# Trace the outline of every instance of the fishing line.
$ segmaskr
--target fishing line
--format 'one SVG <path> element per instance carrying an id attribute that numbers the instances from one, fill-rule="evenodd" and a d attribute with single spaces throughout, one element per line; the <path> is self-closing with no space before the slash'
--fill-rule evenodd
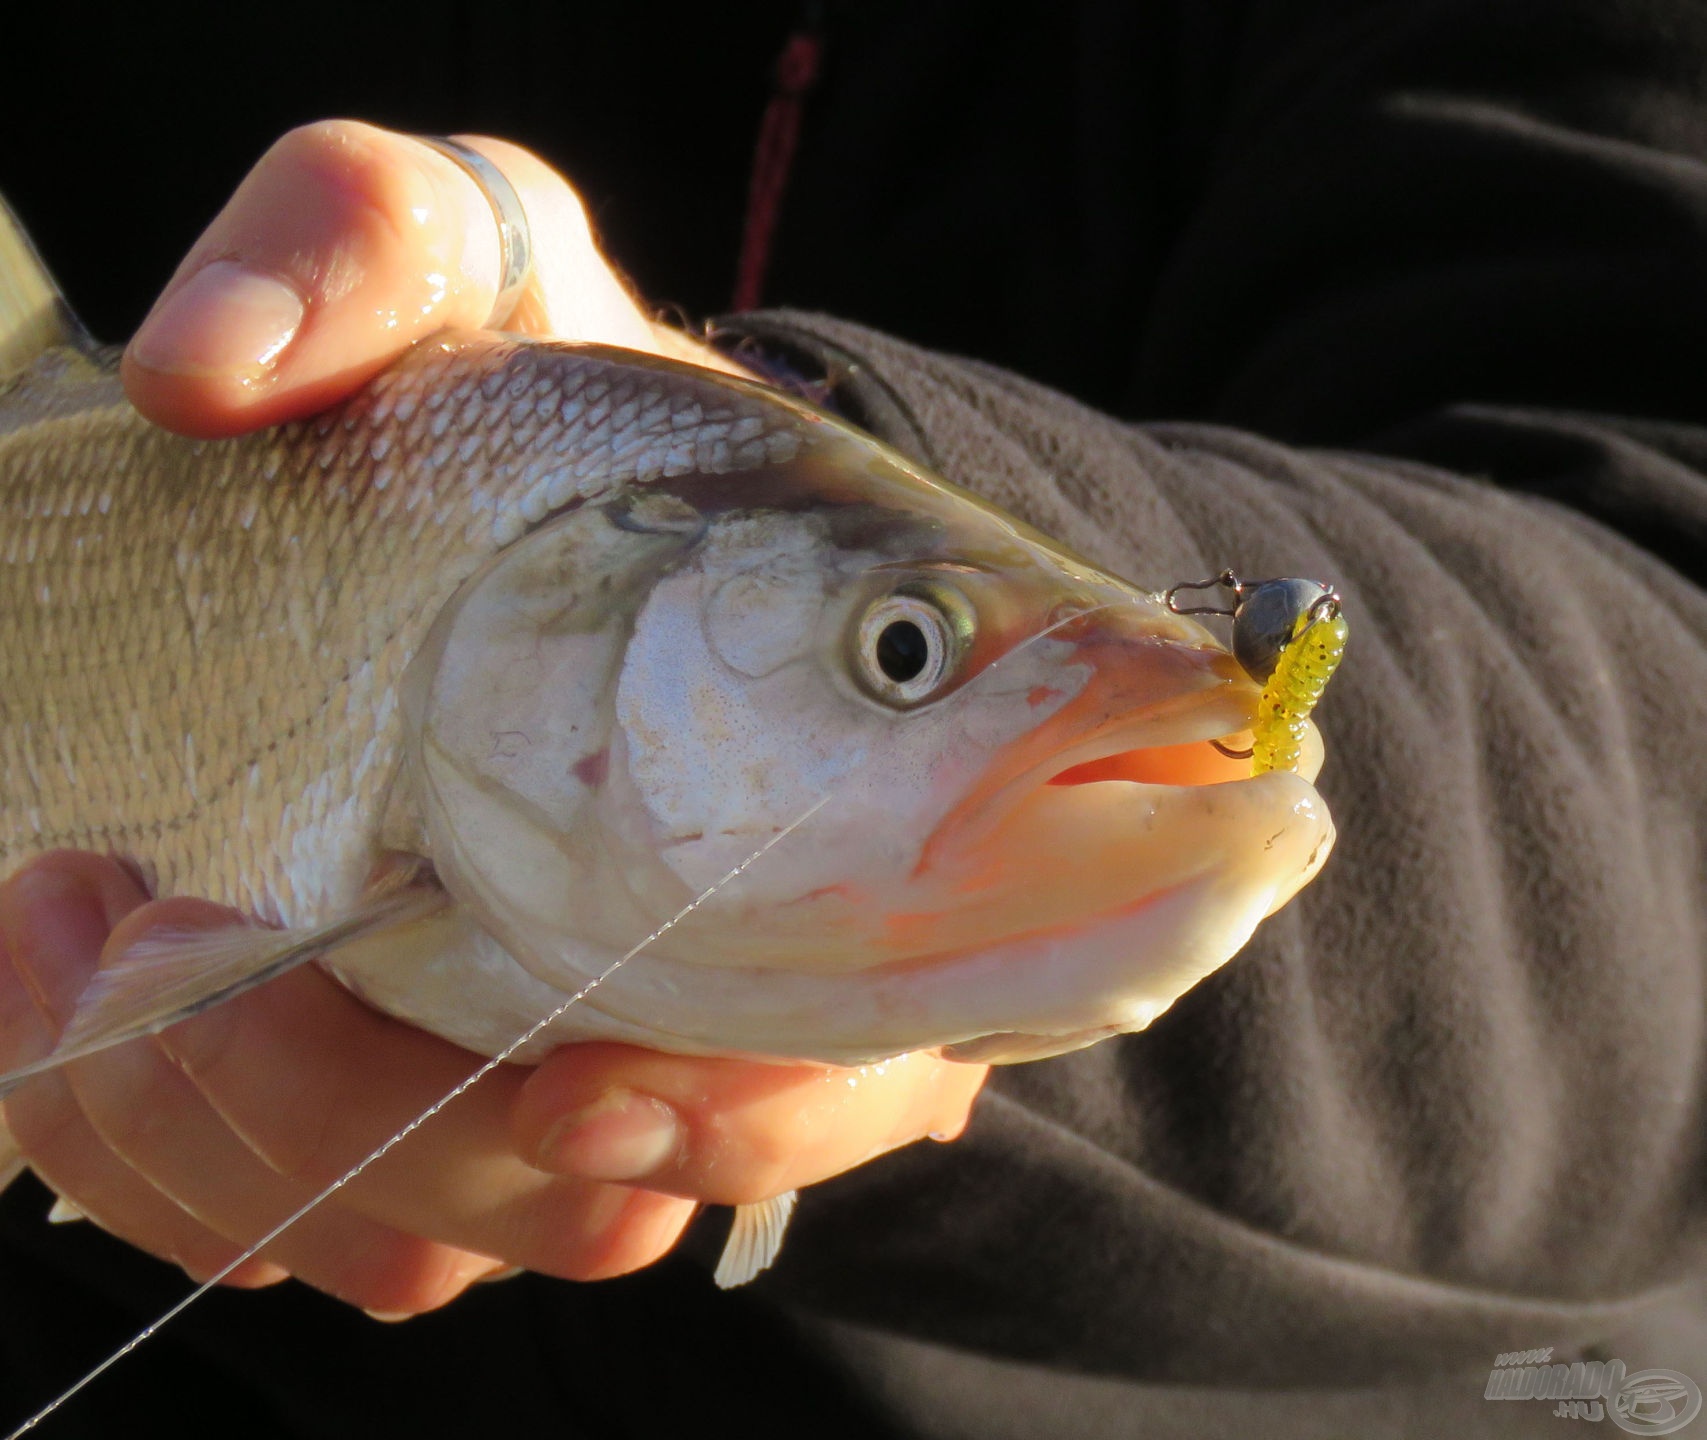
<path id="1" fill-rule="evenodd" d="M 217 1272 L 185 1296 L 6 1436 L 6 1440 L 16 1440 L 39 1425 L 78 1393 L 134 1351 L 331 1196 L 350 1183 L 428 1121 L 515 1054 L 631 960 L 673 928 L 823 808 L 832 797 L 826 794 L 742 861 L 694 897 L 676 913 L 476 1069 L 361 1160 L 294 1211 Z"/>
<path id="2" fill-rule="evenodd" d="M 4 1440 L 18 1440 L 144 1343 L 322 1203 L 357 1178 L 420 1127 L 536 1037 L 639 954 L 674 927 L 822 809 L 832 797 L 825 795 L 724 875 L 694 897 L 683 908 L 476 1069 L 414 1119 L 267 1232 L 243 1252 L 131 1338 L 44 1407 L 8 1434 Z M 1017 643 L 985 666 L 980 681 L 1024 650 L 1056 632 L 1099 612 L 1138 605 L 1137 600 L 1123 598 L 1068 613 Z"/>

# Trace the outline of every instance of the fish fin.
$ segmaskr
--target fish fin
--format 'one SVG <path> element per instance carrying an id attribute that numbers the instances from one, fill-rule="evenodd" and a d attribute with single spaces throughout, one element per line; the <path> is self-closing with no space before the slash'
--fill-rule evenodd
<path id="1" fill-rule="evenodd" d="M 128 949 L 117 963 L 99 970 L 85 989 L 59 1042 L 46 1057 L 0 1074 L 0 1097 L 34 1075 L 131 1039 L 159 1031 L 259 985 L 312 958 L 380 928 L 415 921 L 450 902 L 445 892 L 435 887 L 390 885 L 371 893 L 352 913 L 325 925 L 279 930 L 241 925 L 215 931 L 156 932 Z"/>
<path id="2" fill-rule="evenodd" d="M 735 1207 L 733 1222 L 713 1279 L 719 1288 L 728 1289 L 747 1284 L 775 1262 L 796 1203 L 798 1192 L 788 1191 L 763 1201 Z"/>
<path id="3" fill-rule="evenodd" d="M 5 1124 L 3 1118 L 0 1118 L 0 1191 L 3 1191 L 27 1169 L 27 1164 L 16 1141 Z"/>
<path id="4" fill-rule="evenodd" d="M 43 351 L 68 345 L 86 353 L 96 347 L 70 308 L 16 216 L 0 198 L 0 379 L 29 366 Z"/>
<path id="5" fill-rule="evenodd" d="M 62 1196 L 56 1196 L 54 1202 L 47 1214 L 48 1223 L 58 1225 L 87 1219 L 86 1215 L 74 1204 Z"/>

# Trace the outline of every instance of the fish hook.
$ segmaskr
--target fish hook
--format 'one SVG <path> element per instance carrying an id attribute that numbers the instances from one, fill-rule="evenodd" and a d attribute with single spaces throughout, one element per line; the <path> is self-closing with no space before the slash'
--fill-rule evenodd
<path id="1" fill-rule="evenodd" d="M 1163 602 L 1170 612 L 1181 615 L 1218 615 L 1232 619 L 1232 647 L 1235 658 L 1251 679 L 1264 686 L 1265 701 L 1276 696 L 1276 667 L 1284 654 L 1295 649 L 1318 623 L 1336 621 L 1343 611 L 1340 593 L 1329 584 L 1295 577 L 1282 577 L 1252 582 L 1244 581 L 1230 568 L 1207 580 L 1175 584 L 1163 593 Z M 1207 590 L 1219 587 L 1231 592 L 1232 608 L 1180 605 L 1180 591 Z M 1254 749 L 1236 750 L 1211 739 L 1212 748 L 1230 759 L 1254 759 Z M 1322 679 L 1323 684 L 1337 661 L 1337 650 Z"/>
<path id="2" fill-rule="evenodd" d="M 1169 588 L 1163 595 L 1164 604 L 1170 612 L 1181 615 L 1211 614 L 1232 617 L 1236 616 L 1243 586 L 1233 570 L 1225 569 L 1216 576 L 1200 582 L 1181 582 Z M 1178 593 L 1183 590 L 1203 590 L 1218 587 L 1225 587 L 1233 592 L 1235 603 L 1232 609 L 1209 607 L 1182 608 L 1178 602 Z"/>

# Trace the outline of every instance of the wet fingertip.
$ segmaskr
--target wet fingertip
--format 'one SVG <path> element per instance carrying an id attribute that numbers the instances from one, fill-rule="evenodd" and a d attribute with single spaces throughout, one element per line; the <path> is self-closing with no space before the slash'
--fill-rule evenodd
<path id="1" fill-rule="evenodd" d="M 56 1196 L 46 1216 L 47 1222 L 52 1225 L 59 1225 L 87 1220 L 85 1213 L 69 1200 L 62 1196 Z"/>
<path id="2" fill-rule="evenodd" d="M 525 1267 L 518 1265 L 508 1265 L 474 1277 L 471 1283 L 480 1284 L 487 1284 L 498 1283 L 516 1278 L 525 1273 Z"/>
<path id="3" fill-rule="evenodd" d="M 949 1143 L 959 1139 L 970 1126 L 974 1109 L 989 1067 L 983 1067 L 975 1072 L 962 1076 L 947 1072 L 951 1077 L 944 1082 L 949 1092 L 926 1133 L 928 1139 L 940 1143 Z"/>
<path id="4" fill-rule="evenodd" d="M 252 269 L 236 260 L 214 260 L 162 298 L 146 318 L 127 349 L 132 362 L 147 370 L 170 377 L 229 380 L 250 387 L 267 378 L 301 330 L 307 311 L 305 299 L 293 284 L 279 275 Z"/>
<path id="5" fill-rule="evenodd" d="M 364 1313 L 380 1323 L 395 1324 L 438 1310 L 456 1301 L 476 1285 L 509 1278 L 522 1273 L 521 1267 L 503 1265 L 500 1261 L 470 1252 L 459 1252 L 449 1257 L 443 1276 L 436 1285 L 422 1284 L 410 1296 L 408 1309 L 389 1309 L 383 1306 L 364 1308 Z"/>
<path id="6" fill-rule="evenodd" d="M 473 1285 L 493 1282 L 514 1277 L 524 1272 L 522 1266 L 507 1264 L 498 1258 L 470 1251 L 454 1252 L 434 1306 L 443 1305 L 458 1297 Z"/>

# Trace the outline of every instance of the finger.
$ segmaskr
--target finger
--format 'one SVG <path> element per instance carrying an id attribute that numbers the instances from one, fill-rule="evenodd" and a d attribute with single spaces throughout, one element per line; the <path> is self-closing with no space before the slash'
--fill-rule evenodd
<path id="1" fill-rule="evenodd" d="M 235 1260 L 242 1248 L 198 1223 L 117 1157 L 87 1122 L 66 1078 L 53 1072 L 38 1079 L 7 1100 L 6 1113 L 10 1128 L 39 1177 L 101 1229 L 185 1270 L 199 1282 L 210 1278 Z M 256 1258 L 237 1268 L 222 1283 L 249 1288 L 275 1283 L 289 1274 L 284 1268 Z"/>
<path id="2" fill-rule="evenodd" d="M 751 372 L 714 349 L 672 327 L 653 319 L 597 245 L 583 201 L 566 180 L 537 156 L 509 142 L 487 137 L 459 136 L 500 168 L 521 197 L 535 245 L 532 280 L 514 315 L 502 325 L 505 330 L 579 341 L 588 341 L 655 353 L 751 379 Z"/>
<path id="3" fill-rule="evenodd" d="M 337 1178 L 451 1091 L 479 1065 L 479 1057 L 369 1010 L 322 973 L 306 968 L 166 1031 L 159 1040 L 209 1103 L 275 1174 L 315 1189 Z M 564 1278 L 595 1279 L 648 1265 L 672 1247 L 694 1210 L 689 1202 L 626 1188 L 550 1177 L 521 1162 L 508 1144 L 508 1115 L 521 1072 L 501 1066 L 339 1192 L 340 1205 L 396 1229 Z"/>
<path id="4" fill-rule="evenodd" d="M 546 1172 L 628 1182 L 713 1203 L 748 1203 L 817 1182 L 921 1137 L 951 1138 L 961 1132 L 988 1067 L 957 1064 L 923 1052 L 856 1069 L 667 1056 L 627 1046 L 603 1044 L 566 1047 L 546 1059 L 521 1089 L 514 1112 L 513 1133 L 518 1152 Z"/>
<path id="5" fill-rule="evenodd" d="M 229 435 L 314 413 L 348 394 L 416 341 L 444 327 L 477 328 L 487 324 L 502 279 L 499 228 L 491 203 L 471 175 L 446 155 L 412 137 L 347 120 L 308 125 L 285 136 L 263 156 L 175 273 L 126 352 L 123 373 L 129 397 L 146 416 L 169 428 L 200 436 Z M 581 200 L 563 178 L 529 153 L 501 141 L 468 139 L 505 172 L 525 208 L 533 241 L 534 277 L 506 328 L 658 351 L 665 343 L 596 248 Z"/>
<path id="6" fill-rule="evenodd" d="M 77 1105 L 112 1151 L 183 1211 L 181 1234 L 200 1226 L 245 1249 L 314 1199 L 316 1191 L 273 1174 L 238 1138 L 151 1040 L 123 1045 L 65 1068 Z M 335 1205 L 318 1205 L 262 1250 L 263 1256 L 315 1288 L 366 1309 L 395 1313 L 431 1309 L 461 1292 L 472 1279 L 496 1268 L 496 1262 L 398 1232 Z"/>
<path id="7" fill-rule="evenodd" d="M 516 311 L 502 323 L 503 330 L 573 340 L 588 340 L 639 350 L 655 350 L 658 337 L 643 309 L 598 247 L 583 202 L 565 178 L 529 151 L 508 142 L 488 137 L 460 136 L 455 138 L 481 153 L 501 170 L 520 198 L 534 243 L 532 274 Z M 460 171 L 464 209 L 470 229 L 478 229 L 481 211 L 494 238 L 497 234 L 490 201 L 467 173 Z"/>
<path id="8" fill-rule="evenodd" d="M 24 1011 L 34 1020 L 38 1038 L 31 1059 L 45 1053 L 66 1021 L 114 922 L 146 899 L 136 880 L 114 861 L 74 852 L 55 852 L 30 864 L 0 887 L 0 935 L 3 939 L 8 982 L 0 990 L 1 1030 L 14 1037 L 23 1031 Z M 49 1073 L 23 1087 L 4 1102 L 5 1122 L 31 1165 L 46 1182 L 102 1228 L 184 1268 L 199 1278 L 214 1274 L 237 1256 L 237 1248 L 191 1220 L 117 1158 L 88 1125 L 63 1075 Z M 233 1272 L 228 1284 L 264 1285 L 284 1276 L 277 1268 L 258 1261 Z M 20 1063 L 24 1057 L 7 1051 L 7 1063 Z"/>
<path id="9" fill-rule="evenodd" d="M 56 1189 L 104 1227 L 206 1279 L 232 1262 L 243 1249 L 313 1197 L 312 1190 L 280 1180 L 245 1148 L 153 1042 L 143 1041 L 113 1048 L 26 1086 L 7 1108 L 26 1154 Z M 90 957 L 116 959 L 151 922 L 180 931 L 230 926 L 235 912 L 196 901 L 175 900 L 144 907 L 140 889 L 113 862 L 66 854 L 36 867 L 13 888 L 4 909 L 9 960 L 39 994 L 44 980 L 93 970 Z M 258 1263 L 233 1272 L 238 1283 L 262 1283 L 288 1272 L 364 1308 L 395 1313 L 433 1308 L 497 1267 L 496 1262 L 402 1235 L 334 1207 L 317 1208 L 267 1249 L 276 1266 Z"/>
<path id="10" fill-rule="evenodd" d="M 144 414 L 169 427 L 200 435 L 229 434 L 314 412 L 355 387 L 416 340 L 444 326 L 479 327 L 489 316 L 499 281 L 499 240 L 495 220 L 474 182 L 449 159 L 409 138 L 352 121 L 307 125 L 284 136 L 262 157 L 180 266 L 127 349 L 124 372 L 130 396 Z"/>
<path id="11" fill-rule="evenodd" d="M 146 901 L 147 895 L 133 875 L 111 859 L 63 849 L 38 857 L 0 884 L 0 940 L 4 941 L 11 969 L 0 981 L 0 1068 L 10 1068 L 44 1056 L 68 1021 L 98 961 L 106 936 L 121 919 Z"/>

